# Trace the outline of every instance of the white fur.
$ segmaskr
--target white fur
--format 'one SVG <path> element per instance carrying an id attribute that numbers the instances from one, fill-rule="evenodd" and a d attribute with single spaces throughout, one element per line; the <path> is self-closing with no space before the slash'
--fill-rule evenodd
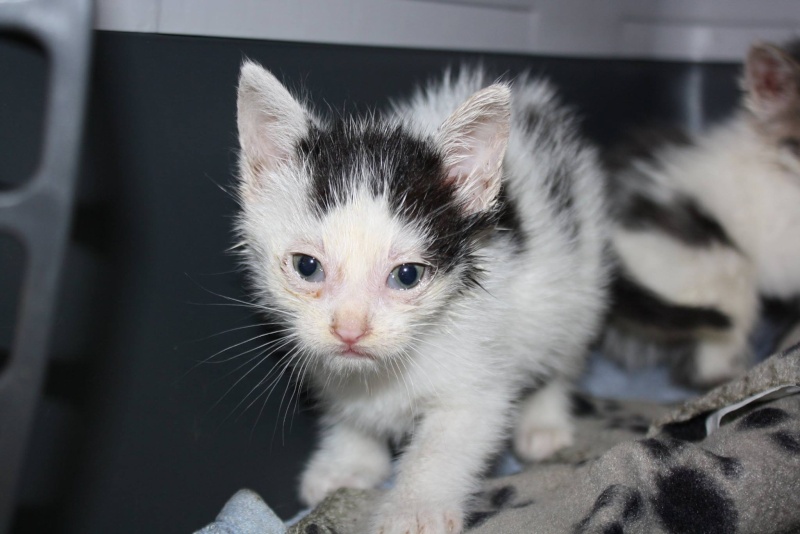
<path id="1" fill-rule="evenodd" d="M 517 395 L 537 375 L 557 377 L 524 411 L 524 433 L 528 442 L 520 450 L 527 458 L 540 458 L 571 441 L 567 390 L 598 327 L 604 307 L 606 272 L 603 256 L 607 228 L 602 183 L 593 152 L 577 139 L 572 123 L 528 131 L 523 121 L 514 119 L 508 129 L 509 90 L 498 84 L 468 100 L 483 87 L 479 75 L 466 73 L 429 88 L 404 104 L 396 104 L 389 122 L 400 121 L 422 138 L 438 139 L 449 155 L 487 134 L 489 150 L 475 144 L 450 164 L 461 165 L 470 158 L 479 163 L 466 173 L 464 210 L 484 210 L 491 206 L 500 186 L 493 183 L 507 141 L 503 177 L 511 195 L 519 201 L 523 226 L 533 238 L 519 255 L 506 240 L 490 240 L 482 249 L 483 287 L 453 298 L 454 274 L 436 273 L 411 291 L 387 289 L 386 279 L 394 264 L 421 261 L 423 233 L 389 214 L 385 198 L 372 196 L 366 189 L 340 192 L 347 201 L 323 216 L 308 209 L 309 173 L 301 162 L 273 165 L 266 171 L 242 164 L 242 212 L 238 224 L 259 300 L 289 322 L 298 347 L 291 357 L 317 393 L 325 413 L 321 442 L 302 477 L 301 496 L 312 506 L 337 487 L 373 487 L 388 475 L 388 440 L 410 439 L 397 466 L 396 483 L 373 518 L 371 534 L 461 532 L 466 503 L 487 460 L 506 438 Z M 575 165 L 572 209 L 581 229 L 576 237 L 564 232 L 560 214 L 543 190 L 545 178 L 563 166 Z M 522 78 L 513 86 L 512 117 L 529 108 L 546 115 L 562 113 L 549 86 Z M 370 358 L 341 356 L 341 344 L 328 328 L 339 313 L 367 323 L 369 333 L 358 345 Z M 314 255 L 324 267 L 325 283 L 314 285 L 299 278 L 287 260 L 293 252 Z M 247 80 L 260 78 L 264 102 L 277 90 L 273 81 L 248 74 Z M 299 114 L 312 115 L 287 104 L 289 123 L 299 125 Z M 249 122 L 250 108 L 240 98 L 240 124 Z M 381 168 L 361 170 L 380 176 Z"/>

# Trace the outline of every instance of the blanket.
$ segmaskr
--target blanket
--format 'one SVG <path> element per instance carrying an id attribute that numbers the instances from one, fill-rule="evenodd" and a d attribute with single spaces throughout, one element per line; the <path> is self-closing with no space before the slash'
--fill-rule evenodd
<path id="1" fill-rule="evenodd" d="M 742 378 L 674 408 L 664 405 L 577 396 L 573 401 L 578 424 L 575 443 L 546 462 L 527 466 L 518 474 L 486 480 L 483 489 L 475 495 L 465 529 L 472 534 L 505 533 L 570 534 L 785 533 L 800 532 L 800 394 L 800 345 L 769 357 Z M 293 526 L 285 526 L 253 492 L 239 492 L 227 505 L 216 521 L 198 533 L 206 534 L 354 534 L 362 532 L 380 490 L 367 491 L 345 489 L 337 491 Z"/>

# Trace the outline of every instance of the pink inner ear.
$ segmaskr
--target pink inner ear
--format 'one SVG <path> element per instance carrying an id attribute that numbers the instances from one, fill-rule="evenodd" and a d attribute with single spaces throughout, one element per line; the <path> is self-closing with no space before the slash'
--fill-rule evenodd
<path id="1" fill-rule="evenodd" d="M 449 168 L 446 178 L 446 182 L 454 187 L 459 191 L 459 195 L 464 203 L 464 208 L 470 213 L 486 209 L 496 194 L 495 188 L 499 183 L 499 179 L 497 165 L 493 165 L 487 155 L 481 156 L 470 156 Z"/>
<path id="2" fill-rule="evenodd" d="M 776 99 L 786 95 L 790 81 L 790 73 L 781 64 L 771 57 L 763 57 L 754 67 L 754 89 L 762 98 L 770 100 Z"/>
<path id="3" fill-rule="evenodd" d="M 797 65 L 780 51 L 769 46 L 762 46 L 752 49 L 747 60 L 747 82 L 751 109 L 759 116 L 763 118 L 768 118 L 784 112 L 798 99 L 798 87 L 797 83 L 798 69 Z"/>

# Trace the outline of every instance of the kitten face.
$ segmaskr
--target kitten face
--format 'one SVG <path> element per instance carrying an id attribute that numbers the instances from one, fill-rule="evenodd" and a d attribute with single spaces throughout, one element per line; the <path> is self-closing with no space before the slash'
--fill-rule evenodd
<path id="1" fill-rule="evenodd" d="M 747 92 L 746 105 L 753 115 L 759 130 L 778 151 L 778 162 L 800 178 L 800 42 L 789 43 L 785 50 L 774 45 L 764 44 L 754 45 L 749 52 L 745 65 L 744 87 Z"/>
<path id="2" fill-rule="evenodd" d="M 288 313 L 290 326 L 301 349 L 334 365 L 347 367 L 370 365 L 373 361 L 398 356 L 425 330 L 423 323 L 437 322 L 442 305 L 457 285 L 454 279 L 458 274 L 439 271 L 429 260 L 424 238 L 417 229 L 391 216 L 386 199 L 361 190 L 350 199 L 321 216 L 309 210 L 297 212 L 288 225 L 282 225 L 283 235 L 279 243 L 266 245 L 275 252 L 270 265 L 264 265 L 263 278 L 269 282 L 269 302 Z"/>
<path id="3" fill-rule="evenodd" d="M 476 252 L 481 236 L 492 229 L 497 215 L 496 198 L 500 188 L 500 169 L 508 133 L 508 90 L 502 87 L 482 91 L 453 113 L 458 124 L 444 123 L 442 131 L 429 138 L 416 137 L 401 126 L 374 120 L 343 120 L 325 125 L 314 119 L 269 73 L 250 63 L 243 67 L 239 93 L 239 127 L 242 149 L 240 194 L 242 207 L 238 227 L 258 298 L 284 321 L 299 358 L 314 360 L 329 369 L 346 371 L 376 369 L 395 358 L 409 357 L 423 344 L 426 332 L 445 323 L 445 306 L 480 276 Z"/>

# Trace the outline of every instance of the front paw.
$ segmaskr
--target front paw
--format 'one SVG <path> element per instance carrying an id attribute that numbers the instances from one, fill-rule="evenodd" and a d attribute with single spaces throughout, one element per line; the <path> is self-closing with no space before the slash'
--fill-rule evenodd
<path id="1" fill-rule="evenodd" d="M 559 450 L 573 444 L 573 432 L 571 427 L 567 425 L 561 426 L 554 426 L 548 427 L 534 427 L 518 429 L 514 437 L 514 450 L 521 460 L 532 462 L 547 459 Z"/>
<path id="2" fill-rule="evenodd" d="M 400 503 L 390 500 L 380 507 L 370 530 L 369 534 L 460 534 L 463 530 L 463 511 L 460 506 L 436 506 L 426 503 Z"/>
<path id="3" fill-rule="evenodd" d="M 351 465 L 349 470 L 342 466 L 332 465 L 322 466 L 312 465 L 304 473 L 301 479 L 300 490 L 301 500 L 307 505 L 313 507 L 320 503 L 325 497 L 334 491 L 341 488 L 368 489 L 376 487 L 390 475 L 389 471 L 366 465 L 356 467 Z"/>

